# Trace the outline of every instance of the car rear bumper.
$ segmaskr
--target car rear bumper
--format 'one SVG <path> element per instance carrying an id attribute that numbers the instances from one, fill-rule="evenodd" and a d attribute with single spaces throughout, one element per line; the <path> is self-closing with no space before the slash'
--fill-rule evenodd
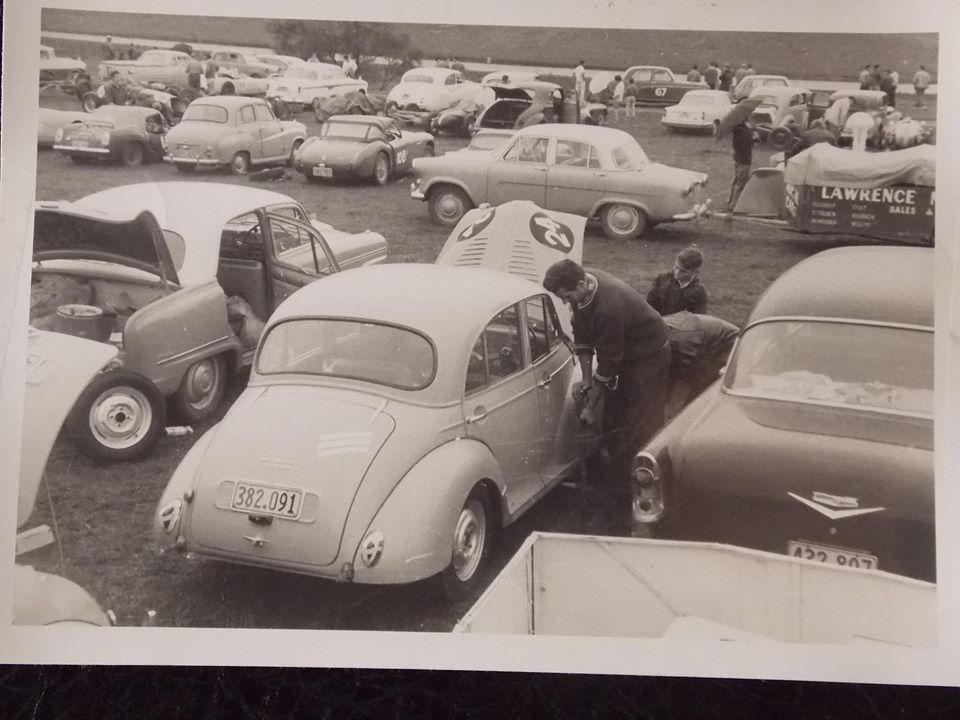
<path id="1" fill-rule="evenodd" d="M 687 129 L 695 129 L 706 130 L 713 128 L 713 122 L 709 120 L 689 120 L 663 117 L 661 121 L 663 126 Z"/>
<path id="2" fill-rule="evenodd" d="M 671 218 L 672 221 L 682 221 L 693 220 L 708 216 L 710 212 L 711 199 L 708 199 L 703 202 L 694 205 L 692 210 L 687 212 L 674 215 Z"/>
<path id="3" fill-rule="evenodd" d="M 172 157 L 168 155 L 163 158 L 163 161 L 176 165 L 181 165 L 204 166 L 209 167 L 227 164 L 213 158 L 194 158 Z"/>

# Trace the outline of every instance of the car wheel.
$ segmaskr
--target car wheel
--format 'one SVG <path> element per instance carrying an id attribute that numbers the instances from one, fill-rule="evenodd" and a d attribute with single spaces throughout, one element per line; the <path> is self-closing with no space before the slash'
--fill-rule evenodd
<path id="1" fill-rule="evenodd" d="M 379 153 L 375 160 L 373 171 L 371 178 L 374 185 L 382 186 L 386 184 L 389 178 L 390 170 L 390 164 L 389 159 L 385 153 Z"/>
<path id="2" fill-rule="evenodd" d="M 121 162 L 128 167 L 138 167 L 143 163 L 144 157 L 144 150 L 143 145 L 137 142 L 125 143 L 121 150 Z"/>
<path id="3" fill-rule="evenodd" d="M 78 99 L 82 100 L 85 94 L 92 91 L 92 87 L 89 81 L 78 81 L 76 88 L 76 92 Z"/>
<path id="4" fill-rule="evenodd" d="M 91 113 L 100 106 L 101 99 L 94 91 L 89 91 L 82 96 L 81 101 L 81 106 L 85 112 Z"/>
<path id="5" fill-rule="evenodd" d="M 643 233 L 647 225 L 647 216 L 643 211 L 633 206 L 622 204 L 612 204 L 604 207 L 600 216 L 601 223 L 605 233 L 611 239 L 627 240 L 636 238 Z"/>
<path id="6" fill-rule="evenodd" d="M 251 164 L 249 154 L 245 152 L 236 152 L 231 160 L 230 165 L 231 172 L 236 175 L 245 175 L 249 173 Z"/>
<path id="7" fill-rule="evenodd" d="M 235 95 L 235 86 L 230 82 L 224 82 L 219 91 L 221 95 Z"/>
<path id="8" fill-rule="evenodd" d="M 146 454 L 157 441 L 165 422 L 163 398 L 150 381 L 141 376 L 122 371 L 114 371 L 98 375 L 81 394 L 73 408 L 67 422 L 69 432 L 83 453 L 94 460 L 115 461 L 135 459 Z"/>
<path id="9" fill-rule="evenodd" d="M 472 208 L 473 204 L 465 193 L 457 187 L 446 185 L 437 188 L 431 191 L 428 200 L 428 207 L 431 219 L 438 224 L 451 227 L 457 224 L 466 212 Z"/>
<path id="10" fill-rule="evenodd" d="M 452 539 L 451 564 L 440 576 L 444 592 L 451 601 L 459 601 L 469 597 L 477 588 L 484 576 L 489 554 L 493 516 L 489 509 L 484 491 L 476 487 L 467 498 L 457 518 Z"/>
<path id="11" fill-rule="evenodd" d="M 289 158 L 287 163 L 289 167 L 294 167 L 295 159 L 296 154 L 302 145 L 304 141 L 303 139 L 298 139 L 294 141 Z"/>
<path id="12" fill-rule="evenodd" d="M 176 393 L 171 399 L 171 408 L 176 417 L 186 423 L 195 423 L 204 420 L 214 413 L 219 405 L 225 392 L 227 381 L 226 363 L 222 354 L 197 361 L 188 368 Z"/>
<path id="13" fill-rule="evenodd" d="M 788 129 L 783 127 L 779 127 L 773 129 L 768 136 L 767 140 L 769 145 L 774 149 L 780 151 L 788 149 L 793 144 L 794 138 L 793 133 Z"/>

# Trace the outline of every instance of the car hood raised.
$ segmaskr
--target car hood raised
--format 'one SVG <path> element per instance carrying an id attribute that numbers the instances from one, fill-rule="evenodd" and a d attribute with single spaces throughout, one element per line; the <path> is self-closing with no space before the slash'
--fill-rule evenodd
<path id="1" fill-rule="evenodd" d="M 815 492 L 859 500 L 861 507 L 883 507 L 891 517 L 932 522 L 933 494 L 933 421 L 857 409 L 733 397 L 722 394 L 682 437 L 683 453 L 672 460 L 683 484 L 708 488 L 714 492 L 743 497 L 789 502 L 787 492 L 810 499 Z"/>
<path id="2" fill-rule="evenodd" d="M 357 393 L 298 385 L 279 385 L 247 389 L 221 423 L 205 454 L 197 478 L 189 533 L 198 545 L 221 552 L 317 566 L 329 565 L 336 558 L 347 516 L 370 465 L 395 427 L 394 419 L 380 409 L 386 402 Z M 304 494 L 300 520 L 287 520 L 228 509 L 237 481 L 297 490 Z M 263 541 L 259 545 L 250 539 L 258 537 Z"/>

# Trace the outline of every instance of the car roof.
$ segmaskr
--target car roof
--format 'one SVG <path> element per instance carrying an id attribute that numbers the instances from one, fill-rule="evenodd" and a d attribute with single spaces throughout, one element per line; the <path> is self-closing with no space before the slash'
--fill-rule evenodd
<path id="1" fill-rule="evenodd" d="M 175 50 L 159 48 L 153 48 L 144 51 L 144 54 L 149 53 L 160 53 L 164 55 L 190 57 L 189 54 L 184 52 Z"/>
<path id="2" fill-rule="evenodd" d="M 762 95 L 767 95 L 775 97 L 779 99 L 788 98 L 799 93 L 807 93 L 810 91 L 806 88 L 797 86 L 771 86 L 768 85 L 755 88 L 750 92 L 750 97 Z"/>
<path id="3" fill-rule="evenodd" d="M 168 181 L 126 185 L 98 192 L 69 204 L 69 210 L 91 216 L 116 220 L 132 220 L 144 211 L 152 212 L 161 229 L 174 232 L 183 237 L 186 251 L 182 265 L 177 271 L 181 284 L 185 286 L 206 282 L 216 276 L 222 230 L 229 221 L 239 216 L 266 206 L 281 204 L 296 204 L 295 200 L 279 193 L 252 187 L 219 183 Z"/>
<path id="4" fill-rule="evenodd" d="M 343 115 L 334 115 L 328 118 L 326 122 L 338 122 L 371 125 L 375 125 L 384 128 L 390 125 L 395 125 L 396 121 L 392 118 L 384 116 L 376 116 L 354 115 L 345 114 Z"/>
<path id="5" fill-rule="evenodd" d="M 459 73 L 459 71 L 454 69 L 437 67 L 425 67 L 423 68 L 413 68 L 404 73 L 404 78 L 408 75 L 415 75 L 419 74 L 426 75 L 436 78 L 445 78 L 450 75 Z"/>
<path id="6" fill-rule="evenodd" d="M 217 95 L 198 98 L 190 103 L 190 105 L 207 105 L 223 107 L 229 110 L 234 110 L 240 107 L 252 104 L 269 105 L 264 99 L 253 97 L 237 95 Z"/>
<path id="7" fill-rule="evenodd" d="M 753 75 L 748 75 L 743 78 L 745 80 L 752 78 L 754 80 L 758 80 L 777 79 L 786 81 L 790 81 L 787 77 L 782 75 L 760 74 L 755 74 Z"/>
<path id="8" fill-rule="evenodd" d="M 301 288 L 280 305 L 270 318 L 269 326 L 292 318 L 327 317 L 377 321 L 411 328 L 425 334 L 436 346 L 438 366 L 436 380 L 417 396 L 426 401 L 445 402 L 462 395 L 465 360 L 481 330 L 491 318 L 503 309 L 527 297 L 547 292 L 527 279 L 496 270 L 421 263 L 390 263 L 342 271 Z"/>
<path id="9" fill-rule="evenodd" d="M 618 147 L 628 142 L 636 142 L 635 138 L 627 132 L 615 128 L 598 126 L 566 123 L 546 123 L 531 126 L 517 130 L 517 136 L 533 135 L 539 137 L 570 139 L 603 144 L 612 147 Z"/>
<path id="10" fill-rule="evenodd" d="M 818 253 L 798 263 L 771 284 L 756 303 L 748 320 L 748 324 L 775 317 L 794 316 L 832 318 L 933 327 L 934 315 L 934 252 L 932 248 L 876 246 L 853 246 L 832 249 Z"/>
<path id="11" fill-rule="evenodd" d="M 669 68 L 664 66 L 642 65 L 635 65 L 627 68 L 626 73 L 635 72 L 642 69 L 657 70 L 663 70 L 669 72 L 673 75 L 673 71 Z"/>
<path id="12" fill-rule="evenodd" d="M 720 97 L 729 99 L 730 95 L 727 91 L 703 89 L 699 90 L 693 89 L 684 94 L 683 99 L 694 97 Z"/>

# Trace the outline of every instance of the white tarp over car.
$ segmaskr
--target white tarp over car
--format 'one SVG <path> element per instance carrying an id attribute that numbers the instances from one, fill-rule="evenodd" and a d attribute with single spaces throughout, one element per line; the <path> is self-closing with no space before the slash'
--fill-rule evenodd
<path id="1" fill-rule="evenodd" d="M 884 572 L 841 567 L 775 554 L 720 544 L 573 535 L 534 532 L 458 624 L 454 632 L 736 641 L 824 643 L 879 643 L 907 647 L 932 647 L 936 641 L 936 585 Z"/>
<path id="2" fill-rule="evenodd" d="M 936 146 L 926 145 L 886 152 L 868 153 L 839 148 L 823 143 L 818 143 L 788 160 L 784 179 L 787 184 L 860 188 L 874 188 L 902 184 L 935 187 L 936 161 Z"/>

